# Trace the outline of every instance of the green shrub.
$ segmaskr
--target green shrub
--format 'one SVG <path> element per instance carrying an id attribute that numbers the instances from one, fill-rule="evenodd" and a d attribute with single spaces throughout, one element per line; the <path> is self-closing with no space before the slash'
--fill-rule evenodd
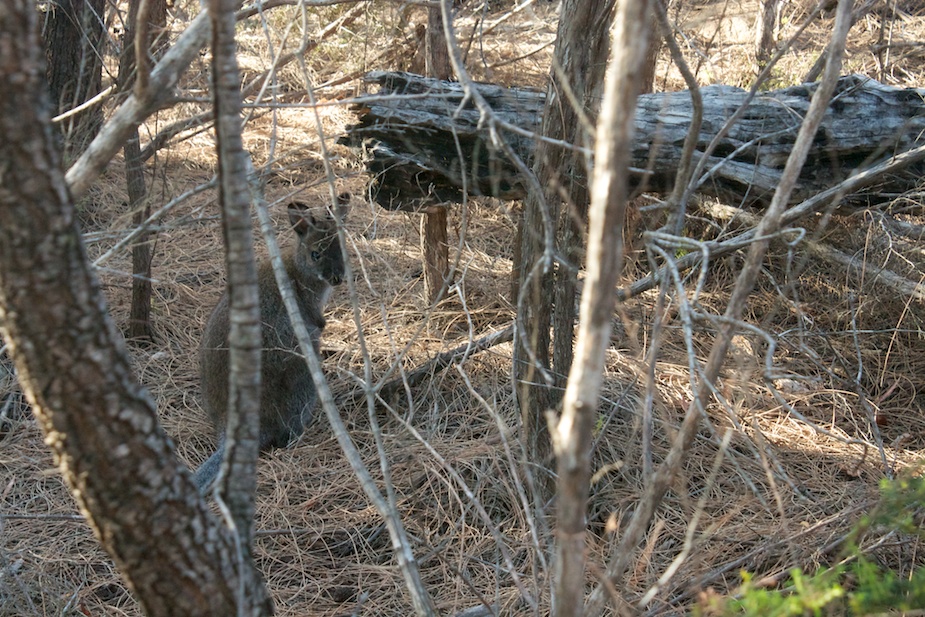
<path id="1" fill-rule="evenodd" d="M 751 574 L 743 572 L 741 585 L 734 597 L 713 597 L 703 601 L 695 610 L 695 615 L 737 615 L 753 617 L 819 616 L 826 615 L 868 615 L 874 613 L 905 611 L 925 608 L 925 567 L 915 568 L 910 575 L 903 576 L 878 564 L 859 550 L 857 542 L 876 526 L 880 534 L 891 531 L 925 539 L 920 521 L 925 500 L 925 480 L 920 476 L 881 482 L 881 499 L 876 509 L 857 523 L 845 545 L 839 565 L 807 575 L 798 568 L 791 570 L 787 581 L 779 588 L 770 588 L 754 580 Z"/>

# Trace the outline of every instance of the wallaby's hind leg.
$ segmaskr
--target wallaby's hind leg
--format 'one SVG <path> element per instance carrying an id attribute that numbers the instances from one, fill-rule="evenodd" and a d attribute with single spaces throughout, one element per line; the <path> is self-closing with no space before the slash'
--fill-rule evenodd
<path id="1" fill-rule="evenodd" d="M 222 437 L 215 452 L 194 472 L 194 481 L 201 495 L 205 495 L 210 491 L 218 475 L 225 452 L 225 444 L 224 437 Z"/>

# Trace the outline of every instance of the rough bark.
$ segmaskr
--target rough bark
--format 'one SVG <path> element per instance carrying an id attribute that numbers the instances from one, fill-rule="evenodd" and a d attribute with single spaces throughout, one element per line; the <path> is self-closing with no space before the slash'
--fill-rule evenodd
<path id="1" fill-rule="evenodd" d="M 525 194 L 523 184 L 518 181 L 515 167 L 490 145 L 490 140 L 479 128 L 480 112 L 470 100 L 453 120 L 465 96 L 462 85 L 408 73 L 375 71 L 366 75 L 365 82 L 380 85 L 379 93 L 373 99 L 358 103 L 354 108 L 359 117 L 359 123 L 350 127 L 341 142 L 366 149 L 366 169 L 371 179 L 373 196 L 382 207 L 392 210 L 419 210 L 435 202 L 461 202 L 462 173 L 466 173 L 470 194 L 489 195 L 510 199 L 522 199 Z M 490 84 L 477 84 L 479 90 L 501 121 L 535 132 L 539 131 L 546 94 L 532 89 L 508 89 Z M 534 136 L 505 132 L 503 136 L 516 152 L 527 155 L 533 161 Z M 467 158 L 461 162 L 458 157 L 452 129 L 458 129 L 459 148 Z"/>
<path id="2" fill-rule="evenodd" d="M 209 11 L 212 27 L 212 75 L 218 157 L 219 199 L 222 210 L 229 304 L 229 389 L 224 458 L 218 480 L 218 498 L 227 505 L 230 516 L 226 521 L 238 536 L 242 562 L 252 565 L 252 544 L 255 506 L 256 466 L 259 450 L 262 331 L 256 262 L 249 204 L 248 163 L 241 135 L 241 108 L 240 79 L 236 60 L 235 16 L 238 0 L 210 0 Z M 272 602 L 263 585 L 254 585 L 239 597 L 239 608 L 248 614 L 273 612 Z"/>
<path id="3" fill-rule="evenodd" d="M 449 272 L 449 252 L 447 228 L 448 222 L 448 214 L 446 206 L 435 206 L 425 210 L 421 226 L 421 238 L 424 257 L 424 277 L 425 297 L 432 303 L 438 300 Z M 444 37 L 443 16 L 440 6 L 429 8 L 426 36 L 425 70 L 428 77 L 446 80 L 451 78 L 452 72 L 447 45 Z"/>
<path id="4" fill-rule="evenodd" d="M 128 338 L 138 341 L 149 341 L 153 339 L 153 330 L 150 317 L 152 293 L 152 245 L 154 234 L 143 230 L 132 247 L 132 288 L 130 314 L 128 325 Z M 128 139 L 124 148 L 127 189 L 129 200 L 129 209 L 133 211 L 133 223 L 136 227 L 142 224 L 150 215 L 150 206 L 146 199 L 146 192 L 143 164 L 141 160 L 139 138 L 137 133 Z"/>
<path id="5" fill-rule="evenodd" d="M 644 64 L 640 81 L 640 93 L 651 93 L 655 91 L 655 86 L 657 66 L 659 55 L 662 48 L 662 39 L 660 35 L 660 30 L 657 17 L 654 13 L 649 16 L 647 23 L 648 45 Z"/>
<path id="6" fill-rule="evenodd" d="M 780 22 L 781 0 L 760 0 L 755 29 L 756 41 L 756 57 L 760 66 L 764 65 L 772 56 L 777 43 L 777 34 Z"/>
<path id="7" fill-rule="evenodd" d="M 537 145 L 533 170 L 544 186 L 542 194 L 527 193 L 518 233 L 520 241 L 520 262 L 515 265 L 519 287 L 517 326 L 519 330 L 515 342 L 514 370 L 528 457 L 541 467 L 549 462 L 550 450 L 545 412 L 556 404 L 564 378 L 549 363 L 550 330 L 553 295 L 564 311 L 574 311 L 574 277 L 579 257 L 572 243 L 584 218 L 588 200 L 586 156 L 580 152 L 541 140 Z M 543 103 L 542 125 L 538 128 L 543 136 L 569 144 L 591 144 L 586 118 L 595 116 L 595 92 L 600 86 L 608 42 L 606 34 L 613 7 L 611 0 L 565 0 L 560 12 L 569 19 L 560 19 L 552 70 L 546 96 L 540 99 L 535 91 L 526 96 L 536 104 Z M 491 171 L 500 160 L 478 139 L 463 143 L 463 152 L 485 150 L 484 167 Z M 558 265 L 560 275 L 553 288 L 556 228 L 561 229 L 560 246 L 564 246 L 565 263 Z M 570 324 L 557 334 L 571 350 L 572 328 L 568 315 L 556 320 Z M 490 172 L 487 180 L 501 190 L 505 175 Z M 534 141 L 524 136 L 521 145 L 533 147 Z M 519 100 L 508 100 L 512 111 L 519 108 Z"/>
<path id="8" fill-rule="evenodd" d="M 78 106 L 100 93 L 102 74 L 102 41 L 105 0 L 61 0 L 48 3 L 48 16 L 44 35 L 48 84 L 52 100 L 59 114 Z M 66 160 L 79 154 L 96 135 L 103 121 L 103 109 L 99 106 L 93 106 L 66 120 L 60 126 L 64 139 Z"/>
<path id="9" fill-rule="evenodd" d="M 562 262 L 557 264 L 554 279 L 552 326 L 553 335 L 552 368 L 553 381 L 549 406 L 556 406 L 561 399 L 573 358 L 574 328 L 577 317 L 577 272 L 584 259 L 584 242 L 590 198 L 589 185 L 590 163 L 586 156 L 574 151 L 561 151 L 566 165 L 559 194 L 563 199 L 559 205 L 556 248 Z M 568 52 L 574 64 L 562 64 L 574 96 L 581 102 L 581 109 L 562 113 L 574 124 L 560 136 L 570 143 L 591 146 L 593 142 L 592 127 L 596 120 L 609 49 L 613 2 L 606 1 L 593 3 L 584 10 L 590 10 L 591 22 L 579 25 L 579 29 L 569 29 L 568 35 L 576 38 L 563 43 L 574 48 Z M 559 106 L 573 107 L 561 98 Z M 558 173 L 552 167 L 547 172 Z"/>
<path id="10" fill-rule="evenodd" d="M 449 273 L 448 215 L 448 208 L 444 206 L 436 206 L 425 210 L 421 223 L 421 242 L 424 259 L 424 279 L 425 297 L 430 304 L 436 302 L 440 297 Z"/>
<path id="11" fill-rule="evenodd" d="M 490 146 L 490 138 L 479 129 L 479 113 L 470 105 L 451 117 L 464 95 L 458 85 L 402 73 L 373 72 L 366 79 L 381 84 L 380 94 L 433 94 L 427 97 L 395 97 L 367 102 L 358 107 L 359 123 L 350 128 L 345 142 L 366 145 L 373 192 L 381 206 L 393 209 L 414 209 L 424 190 L 446 201 L 460 201 L 461 169 L 466 171 L 470 194 L 491 195 L 507 199 L 523 199 L 527 191 L 515 168 Z M 925 142 L 925 89 L 895 88 L 858 75 L 841 77 L 789 203 L 798 203 L 850 176 L 859 166 L 868 167 Z M 817 84 L 805 84 L 764 93 L 751 102 L 742 120 L 725 137 L 707 163 L 708 174 L 699 190 L 738 202 L 768 202 L 779 184 L 784 166 Z M 638 99 L 630 163 L 634 186 L 644 177 L 647 190 L 668 193 L 672 188 L 692 114 L 691 99 L 687 91 L 641 95 Z M 539 133 L 539 120 L 546 94 L 530 89 L 508 89 L 485 83 L 478 89 L 511 127 Z M 702 88 L 704 115 L 695 155 L 703 150 L 745 98 L 747 92 L 731 86 L 715 85 Z M 901 175 L 889 177 L 875 190 L 888 194 L 911 189 L 925 171 L 920 164 Z M 534 141 L 519 132 L 507 131 L 501 135 L 524 160 L 534 160 Z M 447 145 L 454 129 L 467 158 L 461 162 Z"/>
<path id="12" fill-rule="evenodd" d="M 449 52 L 445 38 L 443 23 L 443 12 L 440 6 L 433 6 L 428 9 L 428 21 L 426 31 L 426 43 L 425 70 L 428 77 L 446 80 L 452 78 L 452 68 L 449 57 Z"/>
<path id="13" fill-rule="evenodd" d="M 102 545 L 113 558 L 146 615 L 235 615 L 237 589 L 263 585 L 250 563 L 239 563 L 232 535 L 218 523 L 199 496 L 186 469 L 178 463 L 170 441 L 158 424 L 153 401 L 135 379 L 124 343 L 107 312 L 101 288 L 87 259 L 50 127 L 49 100 L 44 82 L 36 10 L 28 0 L 9 0 L 0 11 L 0 201 L 0 327 L 10 345 L 21 383 L 70 491 Z"/>

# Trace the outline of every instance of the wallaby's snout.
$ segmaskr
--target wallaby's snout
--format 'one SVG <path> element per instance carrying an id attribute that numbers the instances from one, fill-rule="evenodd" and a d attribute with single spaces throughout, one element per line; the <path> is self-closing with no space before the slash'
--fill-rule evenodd
<path id="1" fill-rule="evenodd" d="M 343 282 L 345 274 L 345 262 L 337 234 L 336 227 L 333 227 L 329 230 L 325 230 L 326 237 L 323 242 L 318 243 L 326 245 L 323 251 L 314 250 L 310 256 L 315 266 L 325 279 L 333 286 L 339 285 Z M 334 221 L 328 221 L 329 225 Z"/>

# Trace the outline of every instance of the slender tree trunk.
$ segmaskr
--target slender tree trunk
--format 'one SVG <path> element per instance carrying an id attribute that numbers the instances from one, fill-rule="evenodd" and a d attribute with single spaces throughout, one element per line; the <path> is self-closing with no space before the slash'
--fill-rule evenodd
<path id="1" fill-rule="evenodd" d="M 782 0 L 760 0 L 759 7 L 755 29 L 756 57 L 761 67 L 771 58 L 775 50 L 777 42 L 777 33 L 779 28 L 781 5 Z"/>
<path id="2" fill-rule="evenodd" d="M 640 81 L 640 94 L 654 92 L 658 57 L 662 47 L 662 37 L 661 37 L 657 18 L 653 13 L 647 21 L 648 45 L 645 60 L 642 69 L 642 75 Z"/>
<path id="3" fill-rule="evenodd" d="M 421 240 L 424 259 L 424 277 L 425 295 L 429 303 L 437 302 L 449 272 L 448 215 L 448 208 L 444 206 L 434 206 L 425 210 L 421 222 Z"/>
<path id="4" fill-rule="evenodd" d="M 540 465 L 549 464 L 550 453 L 545 412 L 559 401 L 572 354 L 572 333 L 576 314 L 575 305 L 577 266 L 581 262 L 583 230 L 589 196 L 587 184 L 587 160 L 577 152 L 542 142 L 536 148 L 534 170 L 545 186 L 544 195 L 527 195 L 520 230 L 520 263 L 515 263 L 519 282 L 518 336 L 515 347 L 515 369 L 518 396 L 529 456 Z M 544 136 L 581 146 L 591 146 L 590 127 L 582 121 L 595 115 L 608 49 L 607 29 L 612 16 L 612 0 L 564 0 L 561 15 L 541 131 Z M 549 241 L 559 228 L 558 252 L 568 260 L 555 271 L 555 292 L 553 285 L 553 247 Z M 553 295 L 556 309 L 555 319 L 556 347 L 552 372 L 549 362 L 550 329 Z M 582 109 L 575 109 L 572 96 L 576 97 Z"/>
<path id="5" fill-rule="evenodd" d="M 66 185 L 52 131 L 35 7 L 31 0 L 7 0 L 0 11 L 0 44 L 4 60 L 0 69 L 0 157 L 3 179 L 0 185 L 0 327 L 9 344 L 22 385 L 66 483 L 98 539 L 117 565 L 146 616 L 235 615 L 239 588 L 256 597 L 263 584 L 252 563 L 240 561 L 233 535 L 220 525 L 199 496 L 188 471 L 179 465 L 169 440 L 158 423 L 153 401 L 134 377 L 124 343 L 107 311 L 101 288 L 88 261 Z M 265 605 L 244 614 L 268 614 Z"/>
<path id="6" fill-rule="evenodd" d="M 448 209 L 444 206 L 435 206 L 427 209 L 424 213 L 421 228 L 422 249 L 424 257 L 424 280 L 426 297 L 431 304 L 437 300 L 449 274 L 449 251 L 447 227 L 448 223 Z M 427 76 L 445 80 L 452 78 L 452 69 L 449 59 L 444 33 L 441 7 L 428 8 L 428 22 L 426 32 L 425 72 Z"/>
<path id="7" fill-rule="evenodd" d="M 148 13 L 140 23 L 138 13 L 141 0 L 130 0 L 122 55 L 120 59 L 119 76 L 120 87 L 126 91 L 134 83 L 140 92 L 148 85 L 147 75 L 151 66 L 149 51 L 157 35 L 164 28 L 166 21 L 166 0 L 150 0 L 144 4 Z M 144 231 L 132 246 L 133 280 L 128 335 L 132 340 L 152 340 L 153 332 L 150 316 L 152 293 L 153 234 Z M 123 147 L 125 163 L 129 211 L 133 211 L 133 224 L 139 226 L 150 216 L 150 205 L 146 199 L 147 193 L 144 176 L 144 164 L 141 156 L 139 132 L 136 128 Z M 139 49 L 142 62 L 137 62 Z M 135 80 L 136 74 L 141 74 L 142 78 Z M 164 45 L 161 40 L 157 46 Z"/>
<path id="8" fill-rule="evenodd" d="M 590 485 L 592 432 L 595 424 L 604 364 L 605 351 L 609 344 L 616 288 L 623 259 L 623 227 L 628 189 L 628 154 L 632 145 L 636 99 L 641 87 L 642 70 L 647 52 L 647 34 L 650 30 L 651 0 L 622 0 L 613 22 L 613 48 L 604 85 L 604 96 L 597 128 L 592 200 L 588 238 L 588 252 L 575 363 L 571 367 L 562 413 L 553 441 L 558 461 L 558 497 L 555 570 L 556 602 L 552 613 L 558 617 L 582 616 L 585 594 L 586 512 Z"/>
<path id="9" fill-rule="evenodd" d="M 146 231 L 141 234 L 132 246 L 132 290 L 130 312 L 128 326 L 128 338 L 138 341 L 149 341 L 153 339 L 153 330 L 150 317 L 152 296 L 152 243 L 155 235 Z M 129 209 L 133 211 L 133 225 L 140 226 L 150 215 L 150 205 L 147 201 L 144 174 L 144 168 L 140 153 L 139 137 L 137 132 L 124 145 L 124 154 L 129 202 Z"/>
<path id="10" fill-rule="evenodd" d="M 229 390 L 224 458 L 218 481 L 218 498 L 227 504 L 230 517 L 228 521 L 238 536 L 243 561 L 252 564 L 252 544 L 255 506 L 256 464 L 259 451 L 259 440 L 262 334 L 256 261 L 254 251 L 248 187 L 248 162 L 241 135 L 241 98 L 235 39 L 235 12 L 239 4 L 237 0 L 210 0 L 209 9 L 212 25 L 212 75 L 218 157 L 219 195 L 221 205 L 225 246 L 229 302 Z M 249 613 L 265 606 L 272 613 L 272 602 L 263 587 L 255 587 L 250 594 L 239 598 L 239 606 Z"/>
<path id="11" fill-rule="evenodd" d="M 102 41 L 105 4 L 104 0 L 60 0 L 48 3 L 49 13 L 44 37 L 47 66 L 47 76 L 51 97 L 58 114 L 78 106 L 98 94 L 101 88 L 102 68 Z M 69 160 L 80 154 L 99 131 L 103 120 L 102 106 L 94 106 L 65 121 L 61 126 L 65 147 L 65 158 Z"/>
<path id="12" fill-rule="evenodd" d="M 545 219 L 555 220 L 548 203 L 540 203 L 537 198 L 527 198 L 517 234 L 521 242 L 520 262 L 514 264 L 517 276 L 518 305 L 514 346 L 514 369 L 516 377 L 516 390 L 527 457 L 541 471 L 551 463 L 545 412 L 550 406 L 552 399 L 549 357 L 552 283 L 551 256 L 541 233 L 547 224 Z M 551 478 L 541 472 L 538 476 L 544 501 L 552 489 Z"/>

